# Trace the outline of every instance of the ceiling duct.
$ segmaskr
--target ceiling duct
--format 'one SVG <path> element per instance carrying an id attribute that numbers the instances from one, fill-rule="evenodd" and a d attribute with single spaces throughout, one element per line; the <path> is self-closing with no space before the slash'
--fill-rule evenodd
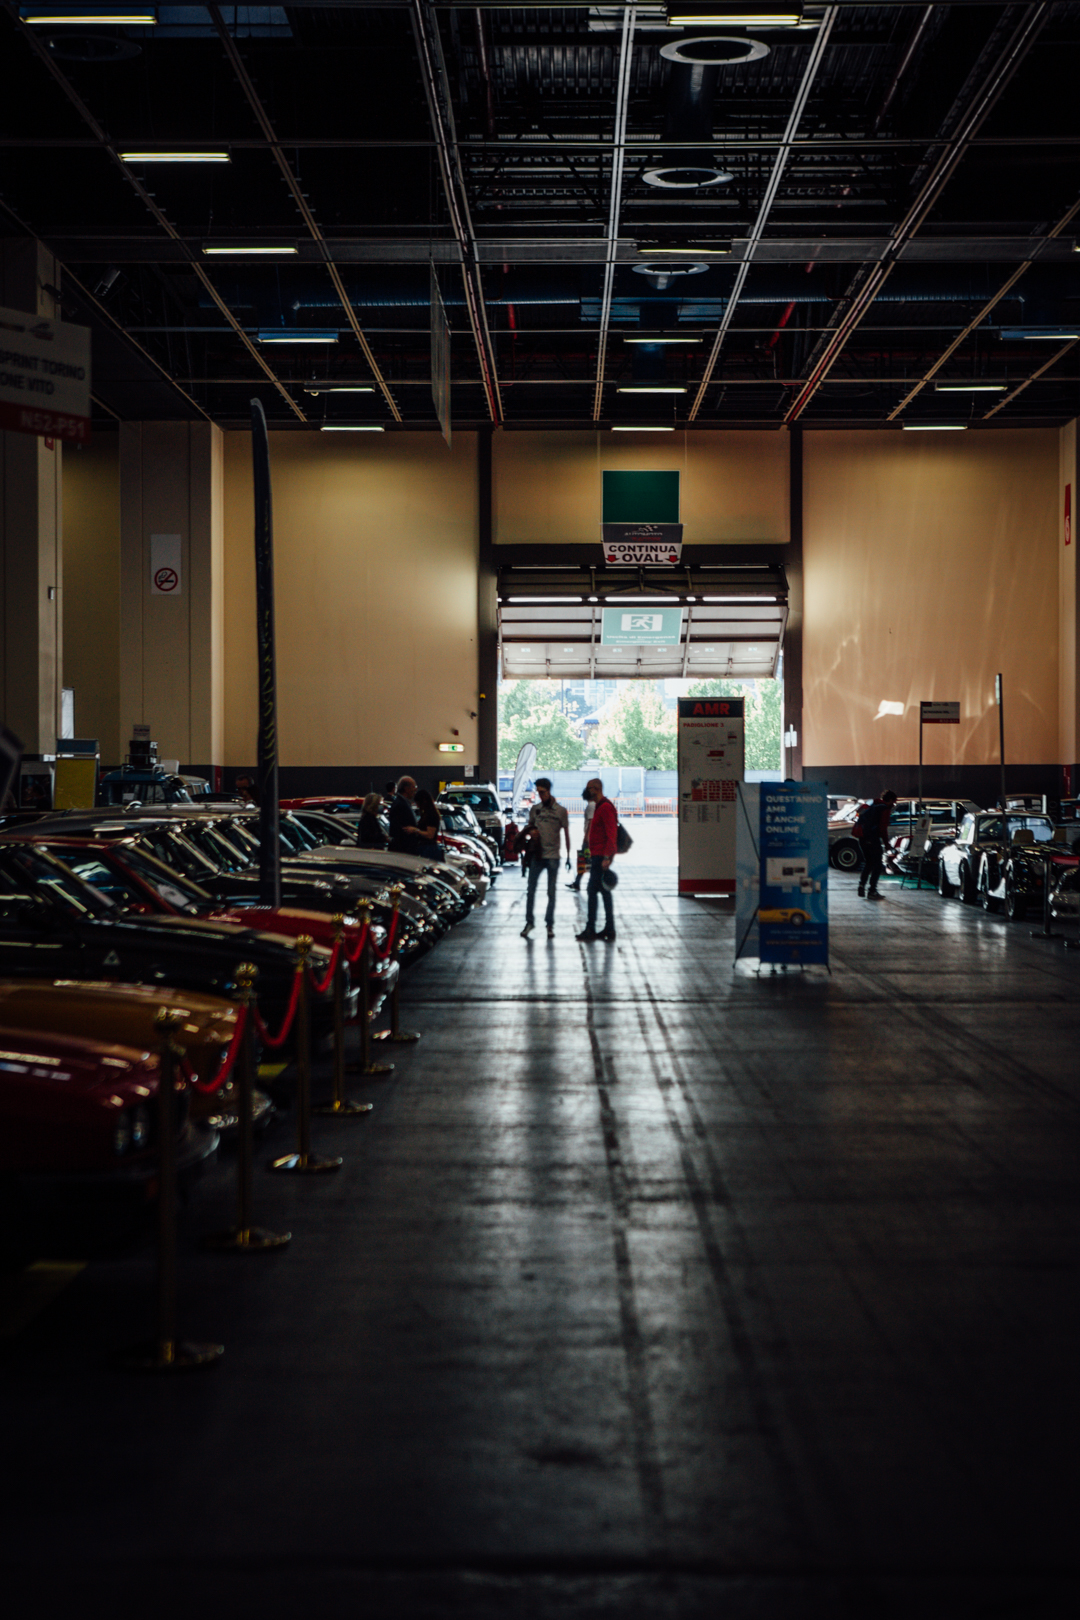
<path id="1" fill-rule="evenodd" d="M 640 177 L 651 186 L 665 189 L 696 190 L 728 184 L 735 176 L 720 166 L 712 149 L 713 129 L 713 104 L 722 67 L 756 61 L 768 54 L 769 46 L 755 40 L 714 36 L 679 40 L 663 46 L 660 53 L 670 64 L 668 80 L 664 140 L 674 142 L 703 142 L 701 149 L 682 148 L 675 163 L 646 169 Z"/>

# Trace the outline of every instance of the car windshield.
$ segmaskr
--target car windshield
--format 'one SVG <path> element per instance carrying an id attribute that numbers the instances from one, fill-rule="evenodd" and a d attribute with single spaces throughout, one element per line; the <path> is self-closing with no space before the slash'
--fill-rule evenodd
<path id="1" fill-rule="evenodd" d="M 183 835 L 198 850 L 216 865 L 228 872 L 234 873 L 245 869 L 249 863 L 247 858 L 226 839 L 218 835 L 216 829 L 206 824 L 184 824 Z"/>
<path id="2" fill-rule="evenodd" d="M 494 794 L 489 790 L 466 790 L 451 792 L 446 796 L 450 799 L 488 813 L 499 811 L 499 805 Z"/>
<path id="3" fill-rule="evenodd" d="M 123 854 L 124 864 L 171 905 L 196 908 L 208 903 L 212 897 L 196 882 L 183 876 L 149 853 L 132 847 L 125 847 Z"/>
<path id="4" fill-rule="evenodd" d="M 108 897 L 90 884 L 84 881 L 47 853 L 21 845 L 0 851 L 0 893 L 7 897 L 8 903 L 3 909 L 7 913 L 13 900 L 42 909 L 50 909 L 81 918 L 103 917 L 115 914 L 116 908 Z"/>
<path id="5" fill-rule="evenodd" d="M 1053 840 L 1053 824 L 1049 818 L 1041 815 L 1009 815 L 1007 819 L 1008 831 L 1010 842 L 1014 833 L 1021 830 L 1030 831 L 1035 842 L 1047 842 Z"/>
<path id="6" fill-rule="evenodd" d="M 141 829 L 137 835 L 139 847 L 144 848 L 155 855 L 164 865 L 196 881 L 213 877 L 218 870 L 216 863 L 198 850 L 176 829 L 160 827 Z"/>

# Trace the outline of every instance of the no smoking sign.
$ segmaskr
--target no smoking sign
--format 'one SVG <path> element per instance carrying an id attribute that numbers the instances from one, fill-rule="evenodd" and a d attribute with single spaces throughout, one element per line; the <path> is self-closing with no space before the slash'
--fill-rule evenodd
<path id="1" fill-rule="evenodd" d="M 150 539 L 150 594 L 175 597 L 181 594 L 182 577 L 181 568 L 181 556 L 182 538 L 179 534 L 151 534 Z"/>

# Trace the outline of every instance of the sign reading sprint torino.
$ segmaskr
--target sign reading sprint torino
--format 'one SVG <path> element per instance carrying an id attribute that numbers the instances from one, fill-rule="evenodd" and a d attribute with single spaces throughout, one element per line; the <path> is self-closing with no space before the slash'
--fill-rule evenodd
<path id="1" fill-rule="evenodd" d="M 601 644 L 607 646 L 679 646 L 681 639 L 682 609 L 645 606 L 631 607 L 605 607 L 602 611 L 602 625 Z"/>
<path id="2" fill-rule="evenodd" d="M 90 329 L 0 307 L 0 429 L 85 443 L 90 437 Z"/>

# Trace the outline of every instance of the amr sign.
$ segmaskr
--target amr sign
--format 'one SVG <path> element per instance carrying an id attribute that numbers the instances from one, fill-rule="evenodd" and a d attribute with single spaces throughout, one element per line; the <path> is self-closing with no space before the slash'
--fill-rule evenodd
<path id="1" fill-rule="evenodd" d="M 678 703 L 679 879 L 679 894 L 735 895 L 736 885 L 737 784 L 744 779 L 744 700 L 740 698 L 679 698 Z"/>

